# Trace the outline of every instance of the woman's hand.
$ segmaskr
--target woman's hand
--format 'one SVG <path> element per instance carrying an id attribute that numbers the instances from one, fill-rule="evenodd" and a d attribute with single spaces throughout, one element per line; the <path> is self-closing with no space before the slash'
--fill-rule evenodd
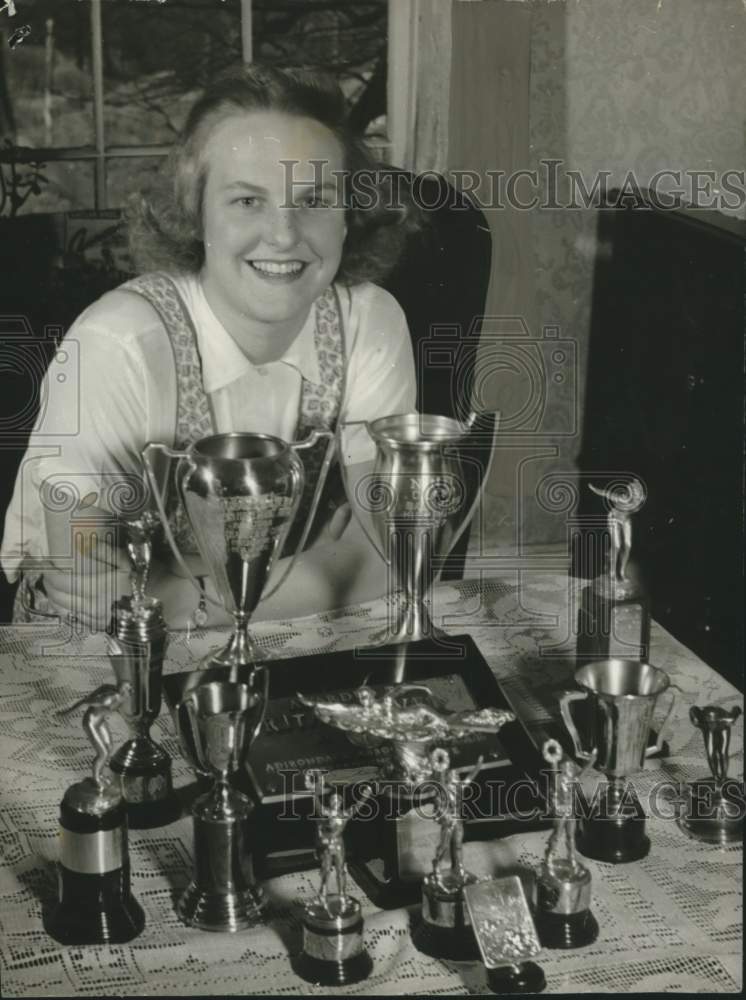
<path id="1" fill-rule="evenodd" d="M 64 616 L 69 616 L 92 631 L 104 631 L 110 623 L 113 602 L 132 591 L 129 560 L 125 551 L 114 544 L 117 538 L 123 536 L 123 526 L 112 515 L 102 509 L 91 506 L 71 517 L 71 512 L 46 510 L 46 522 L 49 557 L 43 568 L 44 588 L 55 611 Z M 153 559 L 145 593 L 162 601 L 164 617 L 169 628 L 184 629 L 199 603 L 199 592 L 174 562 L 163 563 Z M 208 625 L 220 625 L 232 622 L 231 615 L 207 602 Z M 218 597 L 209 582 L 206 590 L 210 596 Z M 194 567 L 196 574 L 204 571 L 197 563 Z"/>
<path id="2" fill-rule="evenodd" d="M 94 631 L 103 631 L 111 619 L 111 605 L 121 594 L 129 592 L 129 567 L 126 554 L 104 542 L 94 541 L 87 550 L 84 541 L 80 545 L 72 565 L 63 566 L 59 557 L 52 557 L 52 565 L 47 565 L 43 571 L 43 582 L 46 593 L 55 610 L 63 616 L 67 616 Z"/>
<path id="3" fill-rule="evenodd" d="M 103 630 L 109 622 L 112 602 L 129 590 L 129 562 L 125 552 L 116 545 L 120 533 L 117 520 L 112 514 L 82 500 L 75 509 L 60 509 L 50 504 L 45 504 L 45 521 L 48 557 L 43 568 L 43 582 L 46 593 L 55 611 L 62 615 L 72 618 L 93 630 Z"/>

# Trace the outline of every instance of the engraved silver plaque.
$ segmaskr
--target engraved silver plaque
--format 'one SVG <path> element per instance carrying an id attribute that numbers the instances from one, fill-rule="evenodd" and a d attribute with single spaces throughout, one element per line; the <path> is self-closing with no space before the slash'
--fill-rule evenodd
<path id="1" fill-rule="evenodd" d="M 518 964 L 537 955 L 541 947 L 521 881 L 517 875 L 504 878 L 479 882 L 464 888 L 464 896 L 484 964 L 489 969 Z"/>

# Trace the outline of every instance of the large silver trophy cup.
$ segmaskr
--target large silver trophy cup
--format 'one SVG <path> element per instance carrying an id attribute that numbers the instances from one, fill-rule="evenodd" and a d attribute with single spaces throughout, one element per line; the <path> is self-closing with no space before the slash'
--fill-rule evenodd
<path id="1" fill-rule="evenodd" d="M 363 425 L 377 447 L 373 471 L 355 483 L 345 480 L 347 496 L 367 537 L 391 570 L 391 588 L 404 595 L 393 621 L 381 639 L 383 644 L 414 641 L 436 635 L 427 607 L 432 583 L 445 565 L 447 557 L 473 517 L 491 464 L 498 421 L 498 413 L 474 414 L 465 422 L 441 415 L 410 413 L 381 418 Z M 339 427 L 341 433 L 361 424 L 349 422 Z M 486 461 L 477 460 L 476 449 L 486 455 Z"/>
<path id="2" fill-rule="evenodd" d="M 206 568 L 226 609 L 234 616 L 234 631 L 226 646 L 205 658 L 204 666 L 239 667 L 253 664 L 260 656 L 248 632 L 248 623 L 260 599 L 271 596 L 285 580 L 297 555 L 305 545 L 334 449 L 334 439 L 330 432 L 315 431 L 305 442 L 290 444 L 274 436 L 250 433 L 218 434 L 198 441 L 183 453 L 159 444 L 150 444 L 143 450 L 143 460 L 165 532 L 177 560 L 202 597 L 202 589 L 185 562 L 170 524 L 163 492 L 159 489 L 156 466 L 165 457 L 178 461 L 175 472 L 176 489 Z M 265 594 L 264 588 L 297 513 L 304 490 L 304 469 L 298 452 L 312 447 L 325 437 L 329 438 L 310 509 L 295 555 L 288 562 L 280 580 Z"/>

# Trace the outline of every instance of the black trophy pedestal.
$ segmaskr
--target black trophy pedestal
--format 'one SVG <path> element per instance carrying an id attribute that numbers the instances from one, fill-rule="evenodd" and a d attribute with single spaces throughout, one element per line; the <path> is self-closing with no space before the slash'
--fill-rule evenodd
<path id="1" fill-rule="evenodd" d="M 625 863 L 642 859 L 650 852 L 650 841 L 645 832 L 645 814 L 631 784 L 621 785 L 615 783 L 607 786 L 602 794 L 597 808 L 591 816 L 580 820 L 576 843 L 578 851 L 586 857 L 610 863 Z"/>
<path id="2" fill-rule="evenodd" d="M 553 949 L 573 949 L 586 946 L 592 943 L 597 939 L 599 932 L 599 926 L 593 914 L 589 909 L 578 913 L 568 914 L 561 914 L 538 911 L 534 914 L 534 920 L 539 938 L 543 947 Z"/>
<path id="3" fill-rule="evenodd" d="M 480 959 L 480 953 L 463 894 L 463 885 L 476 881 L 475 876 L 467 876 L 464 883 L 446 878 L 442 884 L 429 874 L 422 882 L 422 921 L 413 929 L 412 940 L 418 950 L 431 957 L 457 961 L 474 961 Z"/>
<path id="4" fill-rule="evenodd" d="M 359 902 L 350 896 L 343 900 L 338 895 L 330 895 L 325 906 L 319 900 L 305 905 L 303 920 L 303 952 L 292 960 L 292 966 L 295 973 L 308 982 L 321 986 L 342 986 L 357 983 L 367 978 L 372 969 L 372 961 L 363 944 L 363 922 Z"/>
<path id="5" fill-rule="evenodd" d="M 515 966 L 505 966 L 487 969 L 487 983 L 492 993 L 507 994 L 537 993 L 543 991 L 546 986 L 546 981 L 542 968 L 534 962 L 527 961 Z"/>
<path id="6" fill-rule="evenodd" d="M 434 819 L 436 795 L 431 781 L 418 786 L 399 781 L 382 779 L 371 811 L 376 818 L 375 824 L 351 823 L 351 849 L 350 872 L 369 898 L 382 908 L 398 908 L 416 904 L 421 898 L 422 878 L 432 869 L 432 861 L 439 839 L 439 828 Z"/>
<path id="7" fill-rule="evenodd" d="M 64 945 L 115 944 L 127 942 L 138 936 L 145 926 L 144 911 L 131 893 L 125 806 L 118 792 L 111 789 L 99 791 L 90 778 L 68 789 L 60 808 L 60 832 L 61 846 L 59 902 L 44 921 L 46 932 Z M 82 812 L 79 808 L 93 803 L 98 812 Z"/>
<path id="8" fill-rule="evenodd" d="M 599 932 L 599 926 L 590 909 L 591 897 L 591 873 L 583 866 L 564 858 L 552 860 L 551 864 L 545 862 L 537 880 L 536 905 L 533 916 L 538 936 L 543 947 L 557 949 L 572 949 L 585 946 L 596 940 Z"/>
<path id="9" fill-rule="evenodd" d="M 714 778 L 706 778 L 692 782 L 687 786 L 682 810 L 677 818 L 678 826 L 690 837 L 712 845 L 725 846 L 735 843 L 742 842 L 744 830 L 744 807 L 746 803 L 746 791 L 743 783 L 733 780 L 727 780 L 719 787 Z"/>
<path id="10" fill-rule="evenodd" d="M 606 580 L 602 578 L 586 587 L 583 592 L 578 613 L 577 648 L 578 663 L 614 658 L 631 659 L 647 662 L 650 643 L 650 610 L 648 598 L 639 593 L 624 597 L 618 597 L 611 594 Z"/>
<path id="11" fill-rule="evenodd" d="M 109 765 L 112 772 L 120 781 L 122 794 L 127 804 L 127 818 L 129 827 L 133 829 L 148 829 L 166 825 L 176 820 L 181 814 L 180 804 L 173 790 L 170 757 L 148 737 L 140 737 L 126 742 L 112 758 Z"/>

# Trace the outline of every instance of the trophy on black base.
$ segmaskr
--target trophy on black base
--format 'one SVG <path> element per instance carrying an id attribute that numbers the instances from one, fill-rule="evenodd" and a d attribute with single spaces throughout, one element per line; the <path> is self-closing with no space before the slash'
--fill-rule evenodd
<path id="1" fill-rule="evenodd" d="M 198 774 L 215 780 L 212 789 L 196 800 L 192 808 L 195 850 L 195 876 L 177 903 L 177 914 L 187 924 L 204 930 L 232 932 L 253 926 L 260 922 L 265 903 L 260 889 L 255 882 L 250 847 L 246 836 L 248 820 L 254 808 L 248 798 L 229 784 L 230 775 L 244 766 L 251 743 L 262 725 L 268 695 L 268 674 L 266 669 L 252 672 L 252 683 L 212 682 L 201 684 L 189 691 L 177 709 L 178 728 L 183 752 Z M 264 675 L 263 690 L 258 679 L 260 674 Z"/>
<path id="2" fill-rule="evenodd" d="M 294 972 L 306 981 L 323 986 L 343 986 L 362 981 L 371 973 L 372 961 L 363 944 L 363 923 L 359 901 L 347 893 L 345 857 L 343 838 L 345 826 L 361 803 L 355 808 L 345 809 L 340 795 L 332 793 L 327 807 L 323 805 L 321 787 L 317 776 L 309 771 L 306 775 L 306 786 L 314 792 L 319 818 L 317 828 L 317 854 L 321 867 L 321 882 L 317 898 L 303 906 L 303 950 L 293 963 Z M 328 885 L 332 872 L 335 877 L 337 893 L 329 894 Z M 369 790 L 364 790 L 363 802 L 369 796 Z"/>
<path id="3" fill-rule="evenodd" d="M 149 729 L 160 712 L 163 661 L 167 644 L 167 632 L 159 601 L 153 598 L 122 597 L 114 606 L 109 647 L 109 658 L 117 680 L 129 683 L 130 693 L 120 711 L 134 734 L 112 757 L 110 765 L 112 772 L 119 776 L 127 808 L 129 825 L 134 828 L 145 828 L 163 825 L 177 818 L 181 809 L 173 790 L 170 757 L 150 736 Z"/>
<path id="4" fill-rule="evenodd" d="M 690 710 L 690 720 L 703 734 L 708 763 L 712 776 L 689 783 L 686 787 L 686 792 L 682 810 L 677 818 L 678 825 L 687 835 L 706 843 L 723 846 L 742 841 L 743 835 L 745 795 L 743 782 L 728 781 L 730 739 L 732 726 L 741 714 L 741 708 L 737 706 L 730 710 L 710 705 L 703 708 L 693 706 Z"/>
<path id="5" fill-rule="evenodd" d="M 587 664 L 575 672 L 574 679 L 582 690 L 563 693 L 559 701 L 563 720 L 572 738 L 576 756 L 583 761 L 591 761 L 592 753 L 582 748 L 580 736 L 571 715 L 570 702 L 587 699 L 590 709 L 589 742 L 596 755 L 596 765 L 610 780 L 603 790 L 590 815 L 581 819 L 576 845 L 582 855 L 603 861 L 619 863 L 637 860 L 647 855 L 651 844 L 645 832 L 645 815 L 632 785 L 627 779 L 642 768 L 645 757 L 661 749 L 664 730 L 675 704 L 675 689 L 671 690 L 671 703 L 659 728 L 656 745 L 648 747 L 656 699 L 671 686 L 669 676 L 662 669 L 634 660 L 611 659 Z"/>
<path id="6" fill-rule="evenodd" d="M 551 948 L 573 949 L 592 943 L 598 937 L 599 927 L 590 909 L 591 889 L 591 873 L 577 859 L 575 840 L 576 825 L 574 793 L 579 781 L 595 760 L 595 752 L 582 772 L 570 759 L 563 759 L 563 752 L 557 740 L 547 740 L 543 748 L 544 759 L 555 768 L 552 802 L 555 819 L 555 826 L 547 845 L 544 861 L 537 882 L 537 900 L 535 923 L 542 945 Z"/>
<path id="7" fill-rule="evenodd" d="M 529 960 L 539 953 L 540 945 L 521 881 L 516 875 L 499 879 L 483 881 L 465 888 L 464 897 L 486 972 L 488 986 L 493 993 L 503 994 L 539 993 L 547 986 L 541 966 Z"/>
<path id="8" fill-rule="evenodd" d="M 590 486 L 592 491 L 606 500 L 608 507 L 608 525 L 609 555 L 607 569 L 597 577 L 584 589 L 579 612 L 577 654 L 581 661 L 605 659 L 615 657 L 644 661 L 648 660 L 650 637 L 650 614 L 649 601 L 640 582 L 630 568 L 629 562 L 632 546 L 632 515 L 641 509 L 646 499 L 644 487 L 639 480 L 633 479 L 627 483 L 615 484 L 607 489 Z"/>
<path id="9" fill-rule="evenodd" d="M 59 715 L 67 715 L 83 704 L 88 706 L 83 717 L 83 728 L 96 752 L 92 776 L 70 786 L 66 791 L 60 807 L 60 827 L 59 902 L 44 923 L 47 933 L 65 945 L 116 944 L 130 941 L 142 931 L 145 923 L 144 913 L 131 892 L 125 803 L 118 788 L 103 775 L 111 753 L 112 739 L 107 716 L 120 708 L 130 694 L 129 685 L 125 682 L 117 688 L 106 684 Z"/>
<path id="10" fill-rule="evenodd" d="M 422 881 L 422 920 L 413 933 L 413 942 L 420 951 L 434 957 L 464 961 L 478 958 L 479 952 L 464 900 L 464 888 L 476 881 L 476 877 L 465 870 L 463 859 L 463 813 L 464 789 L 476 776 L 482 765 L 482 757 L 464 780 L 450 768 L 450 756 L 445 750 L 435 749 L 431 755 L 432 774 L 439 791 L 436 818 L 441 831 L 431 871 Z"/>

